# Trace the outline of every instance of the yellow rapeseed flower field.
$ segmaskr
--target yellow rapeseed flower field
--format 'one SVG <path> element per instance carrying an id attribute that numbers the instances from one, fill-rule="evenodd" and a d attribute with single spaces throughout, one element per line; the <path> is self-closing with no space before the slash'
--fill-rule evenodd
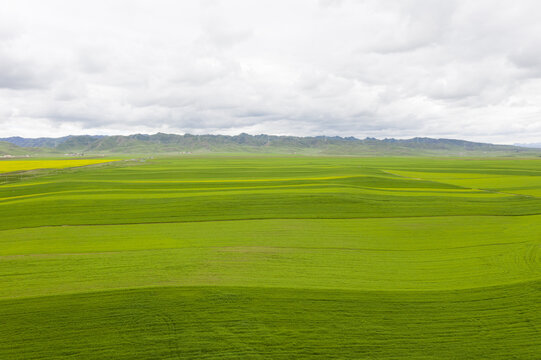
<path id="1" fill-rule="evenodd" d="M 70 159 L 66 160 L 10 160 L 0 161 L 0 173 L 4 173 L 18 171 L 24 171 L 37 169 L 56 168 L 63 168 L 83 166 L 109 162 L 114 160 L 108 159 Z"/>

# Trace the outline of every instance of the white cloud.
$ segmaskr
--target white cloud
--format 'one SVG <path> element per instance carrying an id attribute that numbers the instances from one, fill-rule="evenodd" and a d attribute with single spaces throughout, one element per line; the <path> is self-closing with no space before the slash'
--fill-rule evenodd
<path id="1" fill-rule="evenodd" d="M 278 134 L 398 137 L 424 136 L 461 138 L 504 143 L 538 141 L 541 136 L 541 24 L 537 19 L 541 6 L 538 1 L 519 0 L 512 2 L 481 0 L 473 2 L 462 0 L 439 2 L 424 0 L 319 0 L 280 1 L 216 0 L 181 2 L 171 0 L 139 1 L 120 0 L 87 2 L 19 0 L 0 4 L 0 136 L 58 136 L 70 134 L 126 134 L 138 132 L 215 133 L 235 134 L 241 132 Z"/>

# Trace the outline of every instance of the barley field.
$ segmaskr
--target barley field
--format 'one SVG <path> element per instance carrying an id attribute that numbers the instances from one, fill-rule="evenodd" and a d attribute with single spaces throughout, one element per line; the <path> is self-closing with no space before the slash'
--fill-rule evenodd
<path id="1" fill-rule="evenodd" d="M 291 156 L 221 156 L 166 157 L 136 161 L 86 160 L 0 161 L 0 235 L 0 359 L 372 359 L 539 359 L 541 348 L 541 165 L 540 159 L 295 157 Z M 10 171 L 56 168 L 14 178 Z M 100 162 L 100 167 L 77 167 Z"/>

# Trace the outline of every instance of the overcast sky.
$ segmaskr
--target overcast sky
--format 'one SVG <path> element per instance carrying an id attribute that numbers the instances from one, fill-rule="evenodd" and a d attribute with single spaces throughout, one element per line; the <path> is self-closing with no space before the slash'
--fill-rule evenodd
<path id="1" fill-rule="evenodd" d="M 504 143 L 541 142 L 541 1 L 507 0 L 443 1 L 373 0 L 308 0 L 140 1 L 130 0 L 54 1 L 0 0 L 0 137 L 13 136 L 37 137 L 76 134 L 187 133 L 323 135 L 390 137 L 431 136 Z"/>

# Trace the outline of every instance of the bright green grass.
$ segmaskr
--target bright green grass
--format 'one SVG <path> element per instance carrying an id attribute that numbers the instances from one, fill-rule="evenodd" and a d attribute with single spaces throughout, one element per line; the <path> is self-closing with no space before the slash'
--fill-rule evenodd
<path id="1" fill-rule="evenodd" d="M 188 157 L 150 160 L 146 162 L 118 162 L 94 168 L 67 169 L 9 181 L 0 188 L 0 359 L 130 359 L 237 358 L 501 359 L 537 359 L 541 349 L 541 214 L 541 199 L 535 194 L 541 187 L 541 164 L 540 160 L 468 159 L 238 157 Z"/>
<path id="2" fill-rule="evenodd" d="M 412 178 L 443 182 L 459 186 L 498 192 L 502 194 L 519 194 L 537 196 L 541 190 L 540 176 L 531 176 L 517 175 L 513 176 L 507 175 L 480 174 L 464 173 L 444 173 L 422 172 L 400 171 L 396 171 L 393 173 Z"/>
<path id="3" fill-rule="evenodd" d="M 541 249 L 536 234 L 541 234 L 541 216 L 516 217 L 454 217 L 333 220 L 266 220 L 160 224 L 57 227 L 8 230 L 2 232 L 6 239 L 2 241 L 0 270 L 10 281 L 0 291 L 0 297 L 19 297 L 139 286 L 175 285 L 274 286 L 279 287 L 402 290 L 456 289 L 505 284 L 540 278 Z M 31 261 L 33 272 L 26 272 Z"/>

